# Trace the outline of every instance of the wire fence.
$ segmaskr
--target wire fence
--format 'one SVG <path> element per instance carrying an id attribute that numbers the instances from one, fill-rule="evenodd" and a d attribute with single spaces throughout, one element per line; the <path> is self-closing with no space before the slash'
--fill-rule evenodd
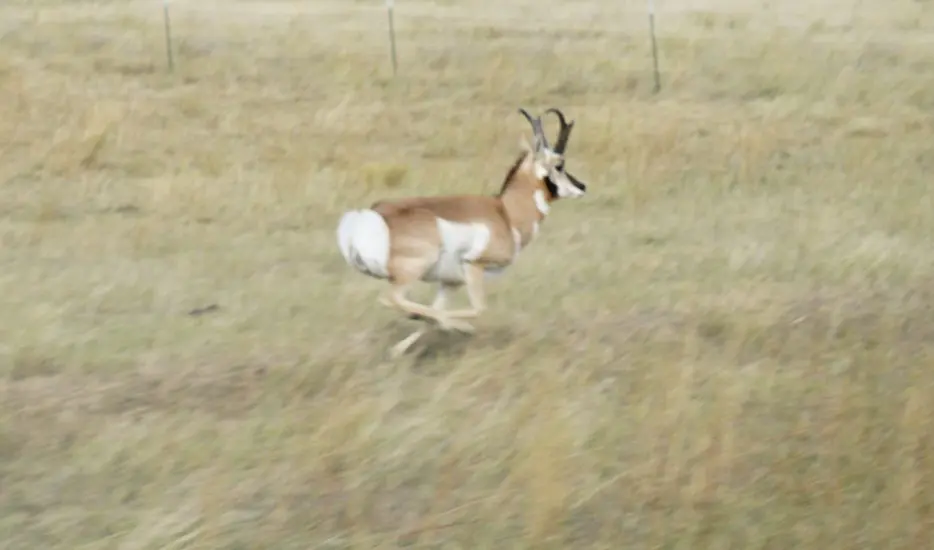
<path id="1" fill-rule="evenodd" d="M 902 0 L 885 5 L 857 0 L 819 0 L 806 6 L 800 3 L 755 3 L 732 0 L 622 0 L 603 2 L 585 1 L 562 5 L 549 4 L 548 9 L 537 9 L 535 4 L 520 2 L 507 6 L 486 0 L 475 0 L 468 5 L 406 0 L 372 0 L 365 2 L 321 2 L 286 0 L 273 2 L 243 1 L 192 4 L 162 0 L 166 68 L 175 71 L 180 55 L 174 37 L 173 17 L 176 10 L 208 18 L 221 12 L 240 20 L 261 22 L 273 18 L 313 18 L 321 21 L 305 31 L 313 34 L 326 25 L 347 25 L 357 21 L 375 35 L 377 11 L 384 11 L 386 59 L 394 78 L 399 76 L 404 64 L 419 61 L 400 59 L 400 50 L 412 28 L 429 22 L 431 28 L 444 35 L 464 29 L 486 29 L 515 34 L 542 32 L 552 33 L 625 35 L 634 40 L 645 40 L 645 67 L 651 70 L 654 92 L 661 92 L 665 70 L 663 45 L 659 37 L 676 34 L 679 39 L 693 42 L 722 41 L 740 33 L 765 33 L 780 29 L 799 33 L 815 43 L 835 43 L 859 40 L 919 45 L 934 43 L 934 36 L 926 22 L 934 23 L 934 11 L 924 3 Z M 898 33 L 870 34 L 886 26 L 897 29 Z"/>

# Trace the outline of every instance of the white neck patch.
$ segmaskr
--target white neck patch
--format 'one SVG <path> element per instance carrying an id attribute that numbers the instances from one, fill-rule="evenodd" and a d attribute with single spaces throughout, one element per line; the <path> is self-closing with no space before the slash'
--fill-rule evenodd
<path id="1" fill-rule="evenodd" d="M 548 203 L 542 190 L 537 190 L 534 194 L 534 199 L 536 206 L 540 213 L 544 216 L 548 214 L 550 210 L 550 206 Z"/>
<path id="2" fill-rule="evenodd" d="M 534 167 L 534 171 L 536 175 L 539 179 L 544 179 L 549 174 L 549 170 L 543 166 L 537 163 L 535 163 Z"/>

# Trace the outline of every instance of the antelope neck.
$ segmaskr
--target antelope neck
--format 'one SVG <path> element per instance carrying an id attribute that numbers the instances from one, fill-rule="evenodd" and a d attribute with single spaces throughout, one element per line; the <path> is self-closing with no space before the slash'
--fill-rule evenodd
<path id="1" fill-rule="evenodd" d="M 536 232 L 539 224 L 546 217 L 549 207 L 545 191 L 538 186 L 532 185 L 525 182 L 517 182 L 506 190 L 500 198 L 506 211 L 510 226 L 519 231 L 523 237 L 523 243 L 528 243 Z"/>

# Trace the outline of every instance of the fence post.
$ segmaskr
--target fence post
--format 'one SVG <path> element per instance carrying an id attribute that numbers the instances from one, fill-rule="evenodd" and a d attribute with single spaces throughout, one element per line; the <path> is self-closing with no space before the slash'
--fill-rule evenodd
<path id="1" fill-rule="evenodd" d="M 387 11 L 391 58 L 393 71 L 393 76 L 395 77 L 397 73 L 397 62 L 396 43 L 394 25 L 394 0 L 385 0 Z"/>
<path id="2" fill-rule="evenodd" d="M 655 29 L 655 4 L 654 0 L 647 0 L 648 15 L 650 35 L 652 56 L 653 60 L 653 68 L 654 84 L 653 93 L 657 93 L 661 90 L 661 86 L 658 59 L 658 53 Z"/>
<path id="3" fill-rule="evenodd" d="M 166 48 L 167 60 L 168 67 L 170 72 L 174 72 L 174 61 L 173 54 L 169 8 L 169 0 L 163 0 L 164 27 Z"/>

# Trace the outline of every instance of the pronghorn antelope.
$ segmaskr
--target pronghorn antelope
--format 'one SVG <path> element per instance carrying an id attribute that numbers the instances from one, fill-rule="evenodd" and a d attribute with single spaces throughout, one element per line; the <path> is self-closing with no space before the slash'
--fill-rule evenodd
<path id="1" fill-rule="evenodd" d="M 561 127 L 553 148 L 549 145 L 543 131 L 541 116 L 533 118 L 525 109 L 519 108 L 532 127 L 534 137 L 532 145 L 522 137 L 522 152 L 509 171 L 498 194 L 494 196 L 465 195 L 416 197 L 376 201 L 370 208 L 345 212 L 339 222 L 337 233 L 339 247 L 347 263 L 365 275 L 390 281 L 391 287 L 380 299 L 382 304 L 398 309 L 414 318 L 435 322 L 444 330 L 474 331 L 465 320 L 477 317 L 486 307 L 483 275 L 502 272 L 535 237 L 553 202 L 558 199 L 582 197 L 587 186 L 565 170 L 564 153 L 574 122 L 568 122 L 560 110 L 553 108 L 545 112 L 557 115 Z M 432 306 L 427 306 L 408 300 L 407 293 L 417 281 L 437 283 L 439 287 Z M 446 297 L 462 286 L 466 286 L 471 308 L 446 310 Z M 394 345 L 390 351 L 393 358 L 403 354 L 426 332 L 424 326 Z"/>

